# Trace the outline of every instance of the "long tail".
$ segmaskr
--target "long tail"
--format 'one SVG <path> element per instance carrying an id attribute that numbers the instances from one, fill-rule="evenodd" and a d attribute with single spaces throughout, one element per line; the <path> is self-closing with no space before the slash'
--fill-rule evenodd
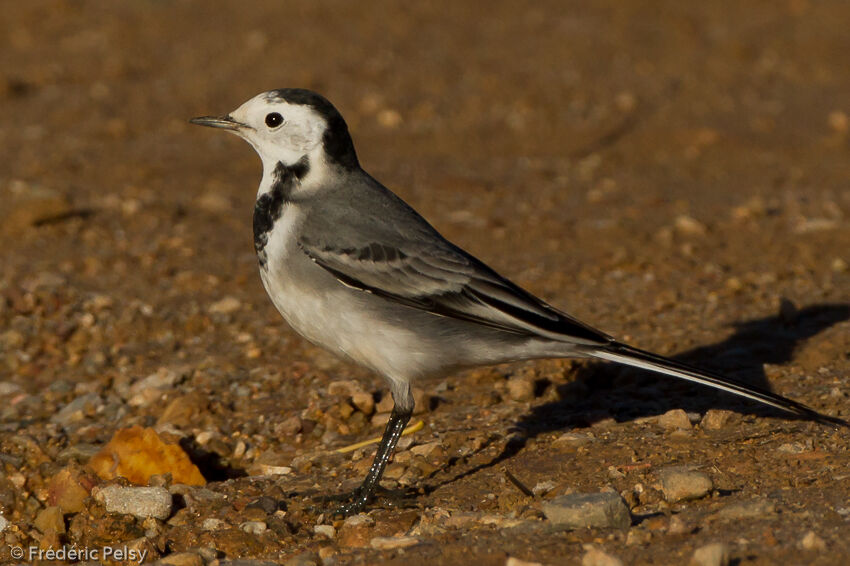
<path id="1" fill-rule="evenodd" d="M 843 419 L 822 414 L 803 404 L 754 386 L 744 384 L 712 372 L 705 371 L 664 357 L 623 344 L 615 343 L 596 349 L 587 348 L 586 353 L 594 357 L 644 369 L 698 383 L 732 393 L 788 412 L 813 421 L 836 426 L 850 427 L 850 422 Z"/>

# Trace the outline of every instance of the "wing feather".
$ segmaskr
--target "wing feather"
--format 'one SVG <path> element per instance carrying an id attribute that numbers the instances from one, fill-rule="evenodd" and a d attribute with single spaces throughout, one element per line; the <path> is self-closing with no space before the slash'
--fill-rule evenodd
<path id="1" fill-rule="evenodd" d="M 553 308 L 499 275 L 481 262 L 441 239 L 439 247 L 407 241 L 398 247 L 373 242 L 357 247 L 336 248 L 315 243 L 302 236 L 298 245 L 315 263 L 328 271 L 344 284 L 407 306 L 443 316 L 474 322 L 513 333 L 590 344 L 603 344 L 609 342 L 609 337 Z"/>

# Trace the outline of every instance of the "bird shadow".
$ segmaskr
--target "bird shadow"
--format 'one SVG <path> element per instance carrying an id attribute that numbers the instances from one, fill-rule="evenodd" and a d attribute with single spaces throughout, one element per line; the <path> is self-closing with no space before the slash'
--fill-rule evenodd
<path id="1" fill-rule="evenodd" d="M 710 409 L 724 409 L 747 414 L 793 419 L 798 417 L 726 393 L 673 378 L 664 378 L 652 372 L 606 362 L 592 362 L 581 367 L 572 382 L 556 386 L 556 400 L 535 407 L 515 423 L 511 436 L 497 456 L 440 484 L 451 483 L 514 457 L 526 446 L 528 440 L 542 434 L 568 428 L 589 426 L 602 420 L 612 418 L 619 422 L 659 415 L 678 407 L 688 412 L 703 413 Z M 723 374 L 746 384 L 771 390 L 764 370 L 764 364 L 782 364 L 791 361 L 795 350 L 800 343 L 834 325 L 850 318 L 850 304 L 825 304 L 809 306 L 798 310 L 784 300 L 779 314 L 735 324 L 735 333 L 721 342 L 695 348 L 670 357 L 676 360 Z"/>

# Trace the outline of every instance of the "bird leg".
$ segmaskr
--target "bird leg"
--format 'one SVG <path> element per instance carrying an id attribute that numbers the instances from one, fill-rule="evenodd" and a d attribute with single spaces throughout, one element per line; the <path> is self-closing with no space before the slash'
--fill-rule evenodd
<path id="1" fill-rule="evenodd" d="M 354 492 L 352 501 L 339 507 L 334 511 L 334 515 L 340 515 L 347 516 L 361 512 L 371 499 L 405 427 L 409 421 L 413 412 L 414 404 L 413 398 L 408 386 L 404 386 L 404 390 L 397 392 L 394 388 L 393 393 L 394 405 L 372 464 L 361 486 Z"/>

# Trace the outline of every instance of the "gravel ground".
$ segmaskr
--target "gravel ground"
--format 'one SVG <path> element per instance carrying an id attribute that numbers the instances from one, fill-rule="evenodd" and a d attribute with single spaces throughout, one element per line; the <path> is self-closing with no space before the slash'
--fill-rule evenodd
<path id="1" fill-rule="evenodd" d="M 486 368 L 418 384 L 420 431 L 403 438 L 373 511 L 342 522 L 329 519 L 330 497 L 355 487 L 372 458 L 374 444 L 342 454 L 337 449 L 378 435 L 390 409 L 380 380 L 299 339 L 280 318 L 261 289 L 251 239 L 251 211 L 261 166 L 247 144 L 188 125 L 189 116 L 224 113 L 260 91 L 289 85 L 326 93 L 348 119 L 363 166 L 425 214 L 442 232 L 541 297 L 623 340 L 765 386 L 836 416 L 850 417 L 850 102 L 848 4 L 839 0 L 729 3 L 656 1 L 401 4 L 157 1 L 47 1 L 7 3 L 0 27 L 0 355 L 0 562 L 32 562 L 14 549 L 101 549 L 81 561 L 123 563 L 130 557 L 176 565 L 243 564 L 670 564 L 846 564 L 850 553 L 850 443 L 847 432 L 796 420 L 713 391 L 603 364 L 556 360 Z"/>

